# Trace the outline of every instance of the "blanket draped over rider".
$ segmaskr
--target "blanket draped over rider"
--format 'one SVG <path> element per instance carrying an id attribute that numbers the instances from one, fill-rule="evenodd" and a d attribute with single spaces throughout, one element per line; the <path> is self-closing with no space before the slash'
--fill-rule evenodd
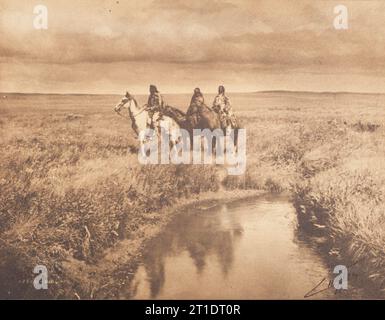
<path id="1" fill-rule="evenodd" d="M 220 120 L 221 128 L 224 129 L 229 127 L 237 128 L 237 122 L 231 106 L 230 99 L 226 95 L 224 86 L 220 85 L 218 89 L 218 93 L 213 102 L 212 110 L 218 114 Z M 187 113 L 189 120 L 194 128 L 199 122 L 201 113 L 204 108 L 210 109 L 205 103 L 203 95 L 200 88 L 195 88 Z"/>
<path id="2" fill-rule="evenodd" d="M 218 113 L 220 118 L 221 126 L 223 129 L 228 127 L 229 126 L 233 127 L 231 128 L 236 128 L 237 124 L 235 116 L 232 110 L 232 106 L 231 105 L 230 100 L 226 95 L 224 86 L 220 85 L 218 89 L 218 93 L 214 100 L 213 105 L 213 110 Z"/>
<path id="3" fill-rule="evenodd" d="M 194 91 L 193 95 L 191 99 L 190 105 L 187 112 L 187 116 L 193 128 L 199 123 L 200 117 L 199 119 L 202 110 L 205 106 L 203 94 L 201 92 L 199 88 L 195 88 Z"/>

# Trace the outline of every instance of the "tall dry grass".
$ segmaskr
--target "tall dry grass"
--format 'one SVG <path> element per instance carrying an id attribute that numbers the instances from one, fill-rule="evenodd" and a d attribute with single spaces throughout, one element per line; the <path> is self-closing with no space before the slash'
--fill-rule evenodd
<path id="1" fill-rule="evenodd" d="M 385 208 L 384 204 L 385 190 L 385 100 L 383 95 L 327 95 L 319 96 L 305 95 L 294 98 L 288 94 L 285 102 L 280 101 L 280 95 L 271 100 L 279 105 L 274 107 L 270 100 L 260 112 L 244 112 L 248 116 L 243 119 L 248 129 L 248 165 L 246 174 L 242 177 L 228 177 L 225 181 L 230 188 L 259 188 L 275 192 L 290 191 L 298 214 L 299 228 L 310 236 L 319 238 L 320 248 L 327 257 L 328 262 L 334 265 L 342 263 L 348 266 L 353 265 L 360 270 L 360 285 L 385 291 Z M 295 108 L 288 106 L 292 101 L 296 104 Z"/>
<path id="2" fill-rule="evenodd" d="M 174 205 L 178 200 L 223 187 L 229 189 L 259 189 L 274 192 L 292 192 L 301 228 L 327 238 L 327 252 L 332 257 L 353 260 L 364 257 L 362 268 L 368 276 L 384 289 L 384 184 L 385 174 L 383 163 L 385 152 L 384 137 L 385 97 L 376 95 L 330 95 L 277 93 L 263 94 L 239 94 L 232 97 L 235 111 L 247 131 L 247 170 L 244 176 L 221 178 L 216 166 L 140 166 L 136 160 L 137 143 L 130 132 L 130 125 L 111 112 L 119 97 L 111 96 L 11 96 L 5 101 L 0 101 L 0 143 L 2 150 L 0 157 L 0 226 L 1 270 L 2 296 L 6 296 L 9 288 L 16 297 L 28 295 L 28 286 L 14 285 L 18 278 L 31 278 L 31 265 L 46 264 L 57 282 L 55 296 L 68 297 L 66 288 L 75 285 L 63 272 L 62 263 L 70 258 L 90 264 L 95 263 L 107 249 L 115 246 L 120 240 L 132 237 L 145 237 L 140 231 L 147 225 L 156 224 L 161 218 L 157 213 L 162 208 Z M 179 107 L 188 104 L 189 96 L 166 96 L 168 103 Z"/>
<path id="3" fill-rule="evenodd" d="M 130 237 L 134 231 L 147 224 L 156 224 L 160 217 L 155 214 L 162 208 L 174 205 L 178 199 L 209 191 L 215 191 L 219 187 L 214 166 L 161 165 L 143 166 L 138 163 L 136 154 L 137 144 L 133 136 L 127 134 L 129 127 L 108 108 L 105 112 L 84 107 L 75 114 L 71 110 L 79 99 L 73 98 L 68 110 L 64 109 L 51 113 L 39 108 L 34 110 L 24 109 L 23 105 L 12 105 L 13 110 L 4 107 L 1 125 L 0 216 L 0 243 L 3 258 L 1 264 L 2 296 L 6 297 L 9 290 L 13 296 L 25 296 L 29 293 L 16 292 L 11 273 L 20 279 L 29 278 L 34 266 L 38 264 L 46 265 L 54 282 L 59 283 L 55 295 L 62 296 L 63 279 L 67 278 L 63 272 L 61 263 L 70 257 L 92 264 L 102 256 L 105 249 L 112 247 L 120 240 Z"/>
<path id="4" fill-rule="evenodd" d="M 327 166 L 310 177 L 296 183 L 293 189 L 294 203 L 297 208 L 299 221 L 302 229 L 313 235 L 317 234 L 327 240 L 322 246 L 325 254 L 334 261 L 338 261 L 348 266 L 355 265 L 359 268 L 362 285 L 384 291 L 385 287 L 385 207 L 384 203 L 385 195 L 385 169 L 384 165 L 385 149 L 384 122 L 377 121 L 377 130 L 362 130 L 358 121 L 349 127 L 344 140 L 336 145 L 335 151 L 338 150 L 338 156 L 333 156 L 331 151 L 323 153 L 323 157 L 329 157 L 336 158 L 334 167 Z"/>

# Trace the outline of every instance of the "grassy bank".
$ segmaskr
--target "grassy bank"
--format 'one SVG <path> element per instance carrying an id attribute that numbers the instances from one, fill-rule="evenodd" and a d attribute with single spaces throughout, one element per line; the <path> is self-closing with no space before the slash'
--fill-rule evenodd
<path id="1" fill-rule="evenodd" d="M 108 277 L 99 277 L 101 265 L 117 268 L 139 254 L 145 240 L 155 235 L 174 213 L 173 208 L 189 202 L 220 194 L 218 190 L 228 190 L 226 197 L 234 190 L 249 189 L 278 192 L 291 191 L 297 209 L 301 229 L 325 239 L 322 251 L 337 261 L 354 261 L 360 257 L 362 273 L 384 289 L 384 207 L 383 202 L 385 173 L 383 163 L 385 152 L 384 138 L 385 100 L 384 96 L 271 93 L 273 94 L 240 94 L 233 97 L 234 108 L 247 130 L 247 170 L 245 175 L 239 177 L 223 176 L 223 170 L 215 166 L 140 166 L 136 154 L 137 144 L 131 133 L 129 124 L 110 111 L 119 97 L 93 96 L 11 96 L 0 104 L 1 153 L 0 158 L 0 232 L 2 297 L 45 296 L 43 292 L 36 292 L 29 283 L 20 283 L 20 279 L 33 279 L 32 268 L 38 264 L 46 265 L 50 273 L 50 296 L 67 298 L 108 296 Z M 189 96 L 166 96 L 172 106 L 188 105 Z M 126 258 L 121 262 L 122 251 Z"/>
<path id="2" fill-rule="evenodd" d="M 385 192 L 385 102 L 383 96 L 366 96 L 354 95 L 350 96 L 336 95 L 324 103 L 318 98 L 310 95 L 299 100 L 297 105 L 306 104 L 306 107 L 292 107 L 288 106 L 274 107 L 268 106 L 258 115 L 251 113 L 244 121 L 249 129 L 248 140 L 252 139 L 248 146 L 248 166 L 246 174 L 241 177 L 228 177 L 225 182 L 228 188 L 255 188 L 273 191 L 290 191 L 298 213 L 299 229 L 315 242 L 331 268 L 338 264 L 354 267 L 354 273 L 359 274 L 351 278 L 359 287 L 363 286 L 374 292 L 373 297 L 384 297 L 385 283 L 385 208 L 384 204 Z"/>
<path id="3" fill-rule="evenodd" d="M 329 163 L 331 157 L 335 165 L 331 168 L 322 166 L 314 173 L 297 183 L 293 189 L 294 203 L 297 209 L 300 225 L 308 234 L 317 235 L 326 240 L 320 248 L 332 264 L 340 263 L 349 266 L 355 265 L 355 270 L 359 269 L 359 283 L 369 289 L 376 289 L 380 292 L 384 292 L 385 286 L 385 208 L 384 204 L 385 188 L 385 169 L 384 164 L 385 146 L 383 121 L 381 127 L 374 130 L 355 125 L 347 130 L 344 141 L 336 143 L 336 147 L 328 151 L 324 150 L 316 161 L 322 163 Z M 304 167 L 308 166 L 305 160 Z M 332 155 L 337 151 L 338 155 Z"/>

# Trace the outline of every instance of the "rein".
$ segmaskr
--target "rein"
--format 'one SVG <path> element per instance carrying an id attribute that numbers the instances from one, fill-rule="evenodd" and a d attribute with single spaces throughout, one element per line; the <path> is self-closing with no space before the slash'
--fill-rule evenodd
<path id="1" fill-rule="evenodd" d="M 146 110 L 146 106 L 148 105 L 144 105 L 142 108 L 137 114 L 133 115 L 133 117 L 135 117 L 142 113 L 142 112 Z"/>
<path id="2" fill-rule="evenodd" d="M 120 116 L 126 119 L 129 119 L 129 117 L 124 115 L 120 113 L 120 109 L 119 111 L 117 110 L 116 109 L 116 113 Z"/>
<path id="3" fill-rule="evenodd" d="M 130 108 L 131 106 L 132 100 L 130 100 L 130 104 L 129 107 L 127 107 L 128 112 L 132 115 L 129 115 L 134 118 L 136 117 L 144 111 L 146 110 L 146 106 L 148 105 L 144 105 L 140 111 L 135 114 L 132 113 Z M 129 117 L 128 117 L 120 113 L 120 110 L 120 109 L 125 106 L 123 106 L 119 108 L 119 110 L 116 110 L 116 114 L 117 113 L 124 118 L 129 119 L 131 118 Z"/>

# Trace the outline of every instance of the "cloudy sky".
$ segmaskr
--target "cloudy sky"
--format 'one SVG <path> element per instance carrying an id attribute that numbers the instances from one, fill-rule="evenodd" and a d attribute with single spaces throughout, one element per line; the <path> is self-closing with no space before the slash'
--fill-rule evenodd
<path id="1" fill-rule="evenodd" d="M 148 84 L 155 83 L 164 93 L 181 92 L 191 92 L 194 87 L 199 86 L 206 92 L 214 92 L 219 84 L 225 84 L 229 91 L 292 90 L 385 92 L 385 1 L 335 1 L 222 0 L 213 0 L 76 0 L 0 0 L 0 92 L 120 93 L 127 90 L 138 93 L 147 92 Z M 48 30 L 36 30 L 33 26 L 33 7 L 39 3 L 48 7 Z M 348 9 L 348 30 L 336 30 L 333 25 L 335 5 L 344 4 Z"/>

